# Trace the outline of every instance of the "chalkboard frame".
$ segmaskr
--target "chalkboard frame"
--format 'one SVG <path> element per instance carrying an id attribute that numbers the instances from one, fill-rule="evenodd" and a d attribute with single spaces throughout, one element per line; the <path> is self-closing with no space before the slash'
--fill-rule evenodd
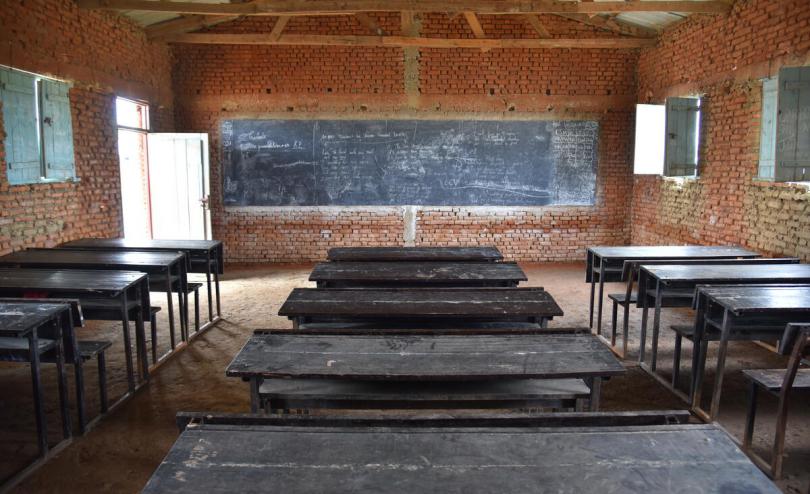
<path id="1" fill-rule="evenodd" d="M 472 211 L 483 208 L 508 210 L 518 207 L 522 209 L 573 207 L 585 208 L 595 207 L 597 203 L 598 181 L 598 174 L 601 157 L 600 153 L 601 123 L 600 119 L 590 115 L 579 115 L 574 118 L 537 118 L 519 115 L 506 119 L 499 114 L 495 116 L 483 114 L 455 114 L 450 118 L 443 118 L 416 116 L 412 114 L 394 116 L 386 114 L 321 116 L 278 114 L 262 114 L 229 118 L 220 121 L 220 174 L 222 189 L 222 204 L 229 209 L 300 209 L 327 210 L 335 208 L 365 210 L 372 208 L 384 208 L 395 209 L 403 207 L 434 208 L 461 208 Z M 324 202 L 316 204 L 257 204 L 229 202 L 226 197 L 227 163 L 225 142 L 226 138 L 225 126 L 229 123 L 239 125 L 245 123 L 283 124 L 290 123 L 312 125 L 327 123 L 372 124 L 389 123 L 393 125 L 412 122 L 421 125 L 433 123 L 442 125 L 457 124 L 508 125 L 514 123 L 527 123 L 537 125 L 552 125 L 587 124 L 593 126 L 591 166 L 589 171 L 592 178 L 586 186 L 589 200 L 585 202 L 551 202 L 543 204 L 521 203 L 508 204 L 440 203 L 424 202 L 364 203 L 360 202 L 345 204 Z"/>

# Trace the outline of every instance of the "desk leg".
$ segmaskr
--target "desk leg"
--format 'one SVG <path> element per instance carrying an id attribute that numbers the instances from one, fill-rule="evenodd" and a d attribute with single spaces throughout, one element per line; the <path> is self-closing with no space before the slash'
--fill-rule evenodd
<path id="1" fill-rule="evenodd" d="M 212 284 L 211 275 L 212 277 L 211 268 L 211 261 L 210 250 L 206 255 L 206 276 L 207 290 L 208 302 L 209 322 L 213 321 L 214 318 L 213 313 L 213 297 Z"/>
<path id="2" fill-rule="evenodd" d="M 173 304 L 171 274 L 171 269 L 169 268 L 166 272 L 167 276 L 166 283 L 167 300 L 168 308 L 168 313 L 170 332 L 173 338 L 175 333 L 175 326 Z M 181 328 L 181 340 L 185 342 L 185 338 L 182 332 L 182 326 Z"/>
<path id="3" fill-rule="evenodd" d="M 121 306 L 122 324 L 125 353 L 125 359 L 129 391 L 133 394 L 136 388 L 134 372 L 132 360 L 132 350 L 131 346 L 129 322 L 128 307 L 128 302 L 126 292 L 122 294 Z"/>
<path id="4" fill-rule="evenodd" d="M 140 360 L 142 378 L 145 382 L 149 380 L 149 369 L 148 354 L 145 339 L 145 325 L 143 315 L 142 304 L 140 309 L 137 311 L 136 322 L 136 343 L 138 346 L 138 352 Z"/>
<path id="5" fill-rule="evenodd" d="M 646 344 L 646 335 L 648 318 L 649 308 L 647 303 L 647 299 L 646 295 L 643 295 L 639 289 L 639 297 L 644 297 L 642 304 L 642 317 L 640 333 L 639 362 L 639 364 L 643 364 L 645 360 Z"/>
<path id="6" fill-rule="evenodd" d="M 660 326 L 660 321 L 662 301 L 662 289 L 660 281 L 656 280 L 656 291 L 654 317 L 652 331 L 652 340 L 650 349 L 651 355 L 650 368 L 653 373 L 656 371 L 657 361 L 657 351 Z"/>
<path id="7" fill-rule="evenodd" d="M 250 405 L 251 409 L 251 413 L 257 413 L 259 409 L 260 401 L 259 390 L 261 383 L 262 379 L 257 376 L 253 376 L 250 380 L 250 393 L 251 403 Z"/>
<path id="8" fill-rule="evenodd" d="M 596 334 L 601 335 L 603 304 L 604 281 L 605 271 L 605 265 L 604 260 L 600 260 L 599 283 L 598 303 L 597 324 L 597 330 Z"/>
<path id="9" fill-rule="evenodd" d="M 595 377 L 591 379 L 591 391 L 590 395 L 589 404 L 590 411 L 594 412 L 599 411 L 601 397 L 601 393 L 602 377 Z"/>
<path id="10" fill-rule="evenodd" d="M 709 416 L 710 421 L 716 421 L 719 412 L 720 400 L 724 375 L 724 369 L 730 332 L 729 313 L 727 309 L 724 313 L 721 332 L 721 337 L 719 345 L 717 358 L 715 382 L 713 391 Z"/>
<path id="11" fill-rule="evenodd" d="M 189 325 L 189 309 L 188 286 L 188 273 L 185 261 L 178 264 L 178 270 L 180 274 L 181 286 L 181 296 L 183 300 L 183 311 L 181 315 L 184 321 L 187 338 L 190 332 Z"/>
<path id="12" fill-rule="evenodd" d="M 44 407 L 44 396 L 41 384 L 40 361 L 38 343 L 37 330 L 32 330 L 29 339 L 29 350 L 34 404 L 35 412 L 35 416 L 38 438 L 38 448 L 40 457 L 44 457 L 48 451 L 47 425 Z"/>
<path id="13" fill-rule="evenodd" d="M 63 316 L 59 316 L 57 323 L 57 328 L 55 333 L 56 337 L 55 360 L 57 375 L 58 391 L 62 421 L 63 437 L 66 439 L 72 437 L 72 424 L 70 419 L 67 390 L 67 383 L 65 370 L 64 349 L 62 331 L 62 322 Z"/>
<path id="14" fill-rule="evenodd" d="M 588 260 L 586 263 L 586 268 L 588 271 L 585 275 L 590 278 L 590 293 L 589 316 L 589 327 L 593 329 L 594 315 L 594 307 L 595 285 L 595 279 L 593 275 L 593 271 L 592 267 L 593 263 L 593 259 L 592 254 L 588 253 Z"/>
<path id="15" fill-rule="evenodd" d="M 217 264 L 217 269 L 215 269 L 214 274 L 215 285 L 216 299 L 216 313 L 217 317 L 221 317 L 221 313 L 220 290 L 220 283 L 218 269 L 219 269 Z"/>

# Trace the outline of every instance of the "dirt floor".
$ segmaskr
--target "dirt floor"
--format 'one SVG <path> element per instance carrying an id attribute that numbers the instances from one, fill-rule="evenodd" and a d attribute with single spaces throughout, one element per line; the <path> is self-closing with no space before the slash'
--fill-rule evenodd
<path id="1" fill-rule="evenodd" d="M 248 412 L 249 406 L 248 385 L 240 380 L 225 377 L 224 369 L 255 328 L 292 328 L 289 321 L 275 314 L 293 287 L 312 286 L 306 279 L 312 266 L 241 265 L 227 267 L 222 286 L 223 321 L 152 372 L 151 382 L 83 437 L 79 437 L 13 491 L 19 493 L 54 492 L 58 493 L 139 492 L 178 436 L 174 421 L 176 411 Z M 0 475 L 7 476 L 33 458 L 35 441 L 30 388 L 30 372 L 26 364 L 2 364 L 0 372 Z M 685 404 L 634 365 L 641 311 L 631 311 L 631 358 L 627 360 L 628 374 L 605 383 L 602 404 L 604 410 L 628 410 L 685 408 Z M 589 286 L 584 282 L 583 264 L 523 265 L 530 279 L 524 286 L 543 286 L 554 296 L 567 315 L 552 322 L 551 327 L 587 327 Z M 720 424 L 740 439 L 745 416 L 746 384 L 739 370 L 746 368 L 783 368 L 787 360 L 752 343 L 732 341 L 722 401 Z M 810 483 L 810 401 L 797 395 L 791 407 L 787 436 L 785 478 L 777 484 L 787 493 L 798 493 Z M 110 396 L 118 396 L 126 389 L 120 324 L 91 322 L 78 332 L 81 339 L 110 339 L 115 343 L 108 354 Z M 43 370 L 51 441 L 58 442 L 60 430 L 53 365 Z M 774 399 L 762 397 L 755 440 L 764 449 L 773 439 Z M 98 412 L 95 362 L 87 363 L 85 375 L 91 417 Z M 160 314 L 158 340 L 163 351 L 169 349 L 165 295 L 153 294 L 153 303 L 159 303 L 165 308 Z M 671 368 L 673 336 L 663 330 L 660 365 L 667 376 Z M 690 310 L 663 310 L 662 328 L 691 321 Z M 688 376 L 687 364 L 692 349 L 685 345 L 682 369 L 684 384 Z M 610 286 L 606 293 L 623 291 L 623 286 Z M 610 325 L 610 311 L 606 305 L 604 323 Z M 73 397 L 72 374 L 68 377 Z M 714 376 L 709 371 L 707 384 Z M 708 383 L 704 396 L 708 399 Z"/>

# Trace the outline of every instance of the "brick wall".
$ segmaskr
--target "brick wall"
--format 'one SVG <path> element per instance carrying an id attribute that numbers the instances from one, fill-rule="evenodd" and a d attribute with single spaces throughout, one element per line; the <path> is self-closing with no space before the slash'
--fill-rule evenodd
<path id="1" fill-rule="evenodd" d="M 416 245 L 463 244 L 497 244 L 509 258 L 527 260 L 559 260 L 582 259 L 585 245 L 626 243 L 631 232 L 626 218 L 632 193 L 631 156 L 632 114 L 635 101 L 637 50 L 498 49 L 485 52 L 475 49 L 412 49 L 368 47 L 175 45 L 174 87 L 177 131 L 210 133 L 213 227 L 215 237 L 225 240 L 228 261 L 297 261 L 322 259 L 330 246 L 403 245 L 405 222 L 403 208 L 224 208 L 221 201 L 219 150 L 220 121 L 237 118 L 409 118 L 440 119 L 477 118 L 597 119 L 600 123 L 600 150 L 596 206 L 590 207 L 506 208 L 418 208 L 416 215 Z M 300 34 L 371 34 L 350 16 L 291 19 L 284 32 Z M 462 15 L 425 14 L 418 22 L 422 36 L 449 37 L 473 37 Z M 487 37 L 537 37 L 528 23 L 508 16 L 479 16 Z M 554 37 L 609 37 L 615 35 L 558 17 L 542 15 L 542 20 Z M 239 20 L 209 28 L 213 33 L 270 32 L 274 21 L 264 16 Z M 371 15 L 389 33 L 400 33 L 398 14 Z"/>
<path id="2" fill-rule="evenodd" d="M 642 51 L 638 66 L 639 101 L 644 102 L 661 102 L 668 96 L 703 94 L 706 99 L 702 134 L 700 179 L 679 181 L 647 176 L 635 177 L 632 206 L 632 242 L 638 244 L 674 243 L 739 244 L 772 254 L 797 256 L 809 261 L 808 223 L 810 195 L 804 187 L 755 181 L 758 164 L 762 78 L 777 74 L 780 67 L 810 64 L 810 3 L 805 0 L 739 0 L 728 17 L 697 16 L 666 31 L 657 47 Z"/>
<path id="3" fill-rule="evenodd" d="M 84 236 L 117 236 L 122 234 L 119 171 L 115 117 L 115 94 L 148 101 L 152 107 L 153 129 L 173 130 L 173 116 L 170 74 L 170 53 L 166 45 L 147 42 L 143 30 L 129 21 L 115 14 L 80 11 L 71 0 L 17 0 L 5 2 L 0 10 L 0 64 L 74 82 L 70 93 L 76 170 L 81 182 L 12 186 L 8 184 L 3 146 L 0 141 L 0 254 L 31 246 L 48 246 Z"/>

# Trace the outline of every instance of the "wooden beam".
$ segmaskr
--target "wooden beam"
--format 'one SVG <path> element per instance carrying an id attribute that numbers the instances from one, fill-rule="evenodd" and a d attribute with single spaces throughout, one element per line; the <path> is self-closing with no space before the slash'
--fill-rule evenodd
<path id="1" fill-rule="evenodd" d="M 550 38 L 552 37 L 548 30 L 545 27 L 537 16 L 532 14 L 525 14 L 524 18 L 533 28 L 538 34 L 542 38 Z"/>
<path id="2" fill-rule="evenodd" d="M 731 5 L 722 0 L 705 0 L 699 1 L 677 0 L 646 1 L 640 0 L 591 2 L 582 2 L 567 0 L 272 0 L 255 0 L 239 3 L 209 3 L 138 0 L 75 0 L 80 8 L 108 10 L 129 10 L 209 15 L 323 15 L 352 14 L 356 12 L 398 12 L 403 11 L 428 12 L 471 11 L 479 14 L 574 13 L 594 14 L 616 12 L 669 12 L 722 14 L 730 11 Z"/>
<path id="3" fill-rule="evenodd" d="M 239 18 L 239 16 L 213 16 L 191 15 L 169 20 L 146 27 L 145 31 L 149 40 L 158 40 L 170 35 L 195 31 L 207 27 L 234 20 Z"/>
<path id="4" fill-rule="evenodd" d="M 631 49 L 654 46 L 657 41 L 653 39 L 625 38 L 565 39 L 561 38 L 545 39 L 457 39 L 398 36 L 305 35 L 282 35 L 274 41 L 266 34 L 222 34 L 190 33 L 174 35 L 167 40 L 174 43 L 250 45 L 320 45 L 347 46 L 386 47 L 466 48 L 482 49 L 509 48 L 584 48 Z"/>
<path id="5" fill-rule="evenodd" d="M 587 14 L 556 14 L 558 16 L 572 20 L 594 27 L 619 34 L 630 36 L 646 38 L 653 38 L 658 36 L 659 32 L 654 29 L 622 23 L 615 19 L 609 19 L 599 16 L 590 16 Z"/>
<path id="6" fill-rule="evenodd" d="M 365 13 L 361 12 L 358 12 L 354 14 L 355 19 L 362 25 L 370 30 L 375 34 L 379 36 L 386 36 L 388 33 L 373 19 Z"/>
<path id="7" fill-rule="evenodd" d="M 401 28 L 403 36 L 413 36 L 415 26 L 414 11 L 401 11 Z"/>
<path id="8" fill-rule="evenodd" d="M 475 13 L 471 11 L 464 11 L 463 14 L 473 33 L 476 38 L 483 39 L 486 37 L 483 29 Z"/>
<path id="9" fill-rule="evenodd" d="M 282 36 L 282 32 L 286 26 L 290 19 L 290 16 L 279 16 L 276 21 L 271 32 L 268 37 L 271 42 L 275 42 Z"/>

